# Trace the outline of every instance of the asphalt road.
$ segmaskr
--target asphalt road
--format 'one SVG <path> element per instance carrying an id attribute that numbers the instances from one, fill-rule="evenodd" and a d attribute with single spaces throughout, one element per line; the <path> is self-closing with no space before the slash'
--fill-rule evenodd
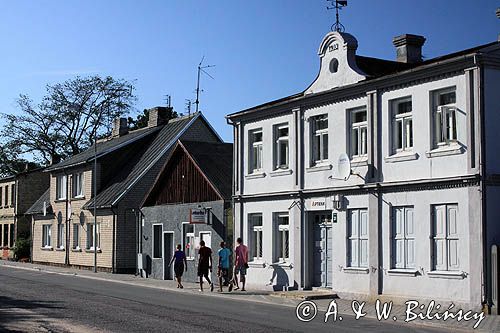
<path id="1" fill-rule="evenodd" d="M 294 308 L 282 306 L 222 298 L 180 293 L 82 278 L 75 276 L 62 275 L 0 267 L 0 332 L 88 332 L 97 331 L 122 332 L 310 332 L 444 332 L 433 328 L 411 326 L 365 318 L 358 320 L 344 315 L 342 321 L 323 323 L 324 316 L 320 313 L 317 318 L 310 322 L 301 322 L 296 317 Z"/>

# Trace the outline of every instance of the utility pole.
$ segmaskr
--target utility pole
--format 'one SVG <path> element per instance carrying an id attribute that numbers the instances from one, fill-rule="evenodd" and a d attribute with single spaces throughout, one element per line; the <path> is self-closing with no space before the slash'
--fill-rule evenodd
<path id="1" fill-rule="evenodd" d="M 206 68 L 215 67 L 215 65 L 208 65 L 202 66 L 203 60 L 204 60 L 204 56 L 203 55 L 202 59 L 199 64 L 197 70 L 197 79 L 196 98 L 196 102 L 195 100 L 196 108 L 196 112 L 200 111 L 199 110 L 199 104 L 200 86 L 200 82 L 201 72 L 202 72 L 212 79 L 214 79 L 209 73 L 205 71 Z"/>

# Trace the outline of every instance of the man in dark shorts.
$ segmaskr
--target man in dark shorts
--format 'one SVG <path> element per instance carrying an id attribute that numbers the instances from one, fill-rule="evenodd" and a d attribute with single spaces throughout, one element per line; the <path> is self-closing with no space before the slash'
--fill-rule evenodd
<path id="1" fill-rule="evenodd" d="M 199 244 L 200 244 L 200 248 L 198 254 L 199 259 L 198 262 L 198 274 L 200 281 L 200 291 L 203 292 L 203 276 L 207 280 L 210 285 L 211 290 L 213 292 L 214 286 L 209 277 L 209 271 L 212 272 L 212 250 L 208 247 L 205 246 L 205 243 L 202 239 Z"/>
<path id="2" fill-rule="evenodd" d="M 228 285 L 229 283 L 229 275 L 230 261 L 231 251 L 225 246 L 225 242 L 221 240 L 220 244 L 220 248 L 218 251 L 219 261 L 218 266 L 219 288 L 219 292 L 223 291 L 222 287 Z"/>

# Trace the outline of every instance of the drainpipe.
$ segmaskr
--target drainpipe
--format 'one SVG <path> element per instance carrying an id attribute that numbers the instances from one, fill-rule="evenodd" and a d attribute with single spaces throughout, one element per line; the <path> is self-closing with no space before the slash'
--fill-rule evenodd
<path id="1" fill-rule="evenodd" d="M 113 214 L 112 234 L 112 273 L 115 274 L 116 272 L 116 218 L 117 214 L 114 208 L 116 207 L 112 206 L 111 205 L 112 216 Z"/>
<path id="2" fill-rule="evenodd" d="M 69 267 L 69 222 L 71 218 L 72 217 L 68 216 L 69 210 L 69 196 L 70 198 L 69 185 L 70 181 L 69 176 L 66 170 L 64 170 L 64 173 L 66 177 L 66 191 L 65 208 L 66 212 L 65 213 L 65 265 Z M 59 232 L 57 229 L 57 234 L 59 234 Z"/>

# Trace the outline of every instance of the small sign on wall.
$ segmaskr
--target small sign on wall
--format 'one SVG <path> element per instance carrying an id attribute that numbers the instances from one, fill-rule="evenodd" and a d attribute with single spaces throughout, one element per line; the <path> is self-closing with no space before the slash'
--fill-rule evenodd
<path id="1" fill-rule="evenodd" d="M 337 223 L 338 219 L 337 213 L 335 212 L 333 212 L 332 215 L 332 223 Z"/>
<path id="2" fill-rule="evenodd" d="M 190 219 L 189 223 L 192 224 L 206 224 L 206 213 L 204 209 L 190 209 Z"/>

